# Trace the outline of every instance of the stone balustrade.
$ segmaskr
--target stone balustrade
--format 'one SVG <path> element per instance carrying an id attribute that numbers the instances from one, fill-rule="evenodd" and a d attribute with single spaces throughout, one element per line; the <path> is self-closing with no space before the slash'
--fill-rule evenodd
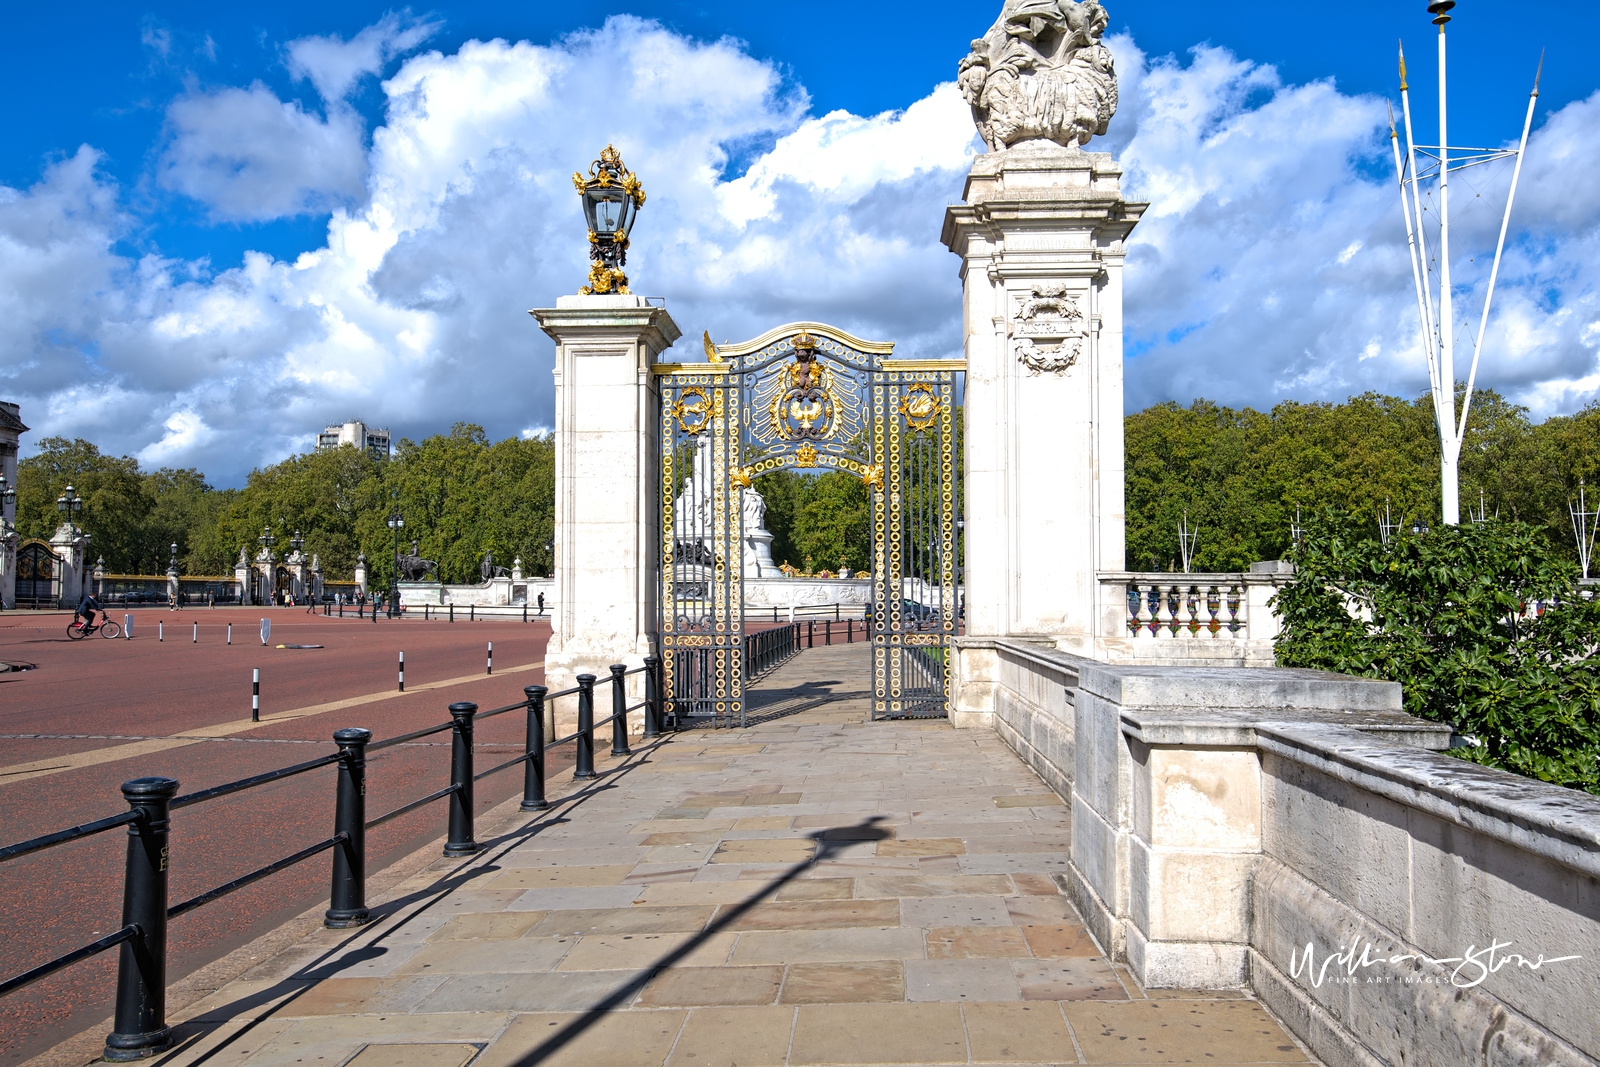
<path id="1" fill-rule="evenodd" d="M 1190 574 L 1123 572 L 1099 572 L 1101 629 L 1096 648 L 1109 662 L 1142 663 L 1197 662 L 1243 666 L 1270 666 L 1273 662 L 1272 643 L 1281 629 L 1269 601 L 1289 577 L 1287 570 Z"/>

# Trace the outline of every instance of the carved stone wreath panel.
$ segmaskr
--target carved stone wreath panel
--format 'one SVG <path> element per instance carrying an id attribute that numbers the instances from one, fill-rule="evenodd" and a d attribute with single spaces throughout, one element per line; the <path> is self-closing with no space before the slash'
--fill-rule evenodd
<path id="1" fill-rule="evenodd" d="M 1081 304 L 1087 300 L 1087 291 L 1074 289 L 1063 283 L 1037 283 L 1027 290 L 1010 294 L 1017 303 L 1011 331 L 1013 355 L 1034 377 L 1042 373 L 1062 374 L 1075 364 L 1090 333 Z"/>

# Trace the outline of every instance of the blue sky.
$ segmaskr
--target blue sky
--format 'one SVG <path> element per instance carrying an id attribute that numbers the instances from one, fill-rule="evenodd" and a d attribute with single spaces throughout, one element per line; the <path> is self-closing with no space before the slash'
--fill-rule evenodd
<path id="1" fill-rule="evenodd" d="M 578 4 L 463 3 L 413 7 L 292 1 L 263 6 L 205 3 L 23 5 L 9 13 L 11 47 L 0 70 L 0 94 L 29 105 L 8 110 L 0 146 L 0 183 L 23 187 L 36 180 L 42 163 L 88 142 L 106 153 L 105 169 L 127 188 L 138 186 L 162 137 L 166 105 L 187 87 L 265 82 L 280 96 L 320 109 L 313 87 L 292 77 L 281 55 L 285 42 L 312 34 L 351 37 L 387 12 L 409 12 L 439 26 L 424 47 L 450 52 L 473 38 L 545 41 L 597 23 L 593 6 Z M 861 4 L 822 0 L 787 7 L 777 20 L 768 6 L 740 2 L 692 3 L 667 0 L 605 7 L 653 18 L 682 34 L 703 39 L 731 36 L 746 42 L 752 55 L 771 61 L 810 96 L 816 114 L 842 108 L 862 116 L 908 106 L 951 75 L 952 61 L 993 17 L 993 0 L 937 1 L 902 10 L 916 18 L 894 18 L 892 42 L 870 45 L 855 25 Z M 1162 0 L 1113 1 L 1111 32 L 1129 32 L 1148 54 L 1179 53 L 1206 41 L 1277 69 L 1288 83 L 1331 78 L 1346 92 L 1395 95 L 1395 43 L 1409 44 L 1418 102 L 1433 100 L 1433 35 L 1423 2 L 1364 4 L 1357 24 L 1334 22 L 1338 7 L 1244 0 L 1224 5 Z M 1495 144 L 1517 131 L 1539 52 L 1548 48 L 1541 103 L 1544 115 L 1594 91 L 1593 54 L 1600 41 L 1600 5 L 1545 1 L 1516 5 L 1517 24 L 1507 27 L 1504 7 L 1466 0 L 1451 27 L 1455 142 Z M 139 241 L 168 254 L 233 266 L 247 247 L 287 256 L 322 243 L 327 217 L 318 214 L 245 226 L 208 224 L 204 211 L 184 198 L 155 194 L 146 206 Z M 382 121 L 383 98 L 373 78 L 354 101 L 371 129 Z"/>
<path id="2" fill-rule="evenodd" d="M 937 243 L 940 219 L 976 150 L 966 109 L 948 86 L 959 58 L 999 12 L 998 0 L 873 9 L 831 1 L 789 6 L 664 1 L 611 6 L 463 4 L 407 8 L 332 3 L 31 5 L 11 12 L 0 87 L 10 101 L 0 142 L 0 310 L 13 325 L 0 342 L 0 393 L 22 402 L 35 434 L 80 434 L 153 465 L 200 465 L 222 485 L 306 445 L 321 422 L 357 415 L 415 436 L 470 418 L 498 435 L 539 430 L 550 423 L 549 347 L 522 312 L 574 287 L 582 271 L 581 227 L 565 176 L 615 139 L 653 194 L 635 233 L 634 288 L 666 295 L 687 336 L 749 337 L 780 321 L 819 317 L 924 355 L 955 354 L 960 328 L 954 261 Z M 1337 400 L 1369 388 L 1412 396 L 1425 389 L 1382 114 L 1394 92 L 1396 39 L 1406 41 L 1421 139 L 1433 139 L 1434 35 L 1422 0 L 1353 6 L 1109 0 L 1123 103 L 1108 135 L 1091 145 L 1123 160 L 1128 195 L 1153 201 L 1129 255 L 1129 406 L 1198 397 L 1263 407 L 1285 397 Z M 1482 380 L 1544 415 L 1574 410 L 1600 396 L 1600 194 L 1588 191 L 1600 154 L 1596 6 L 1532 1 L 1508 8 L 1463 0 L 1451 25 L 1452 142 L 1502 144 L 1518 134 L 1535 63 L 1547 49 L 1538 121 Z M 1483 202 L 1463 204 L 1463 306 L 1482 288 L 1473 265 L 1497 223 L 1505 169 L 1481 174 Z"/>

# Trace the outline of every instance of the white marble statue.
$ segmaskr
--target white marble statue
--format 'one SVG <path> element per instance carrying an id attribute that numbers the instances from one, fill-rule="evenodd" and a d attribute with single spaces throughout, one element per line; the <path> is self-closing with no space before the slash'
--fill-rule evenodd
<path id="1" fill-rule="evenodd" d="M 771 551 L 771 544 L 774 538 L 764 525 L 766 507 L 763 496 L 753 487 L 742 489 L 743 534 L 744 538 L 744 573 L 746 578 L 776 577 L 779 572 Z"/>
<path id="2" fill-rule="evenodd" d="M 1023 142 L 1040 139 L 1071 148 L 1085 144 L 1094 136 L 1104 134 L 1117 105 L 1117 86 L 1112 54 L 1100 41 L 1109 19 L 1104 8 L 1094 0 L 1005 0 L 1000 16 L 983 38 L 972 41 L 971 51 L 958 65 L 958 84 L 971 107 L 980 134 L 992 152 Z"/>
<path id="3" fill-rule="evenodd" d="M 689 563 L 711 563 L 713 554 L 711 541 L 713 534 L 711 511 L 713 500 L 711 480 L 715 475 L 710 434 L 700 434 L 697 439 L 691 471 L 674 503 L 674 533 L 683 561 Z M 773 577 L 780 573 L 771 553 L 772 534 L 764 526 L 766 505 L 763 496 L 753 488 L 741 489 L 744 576 L 748 578 Z"/>

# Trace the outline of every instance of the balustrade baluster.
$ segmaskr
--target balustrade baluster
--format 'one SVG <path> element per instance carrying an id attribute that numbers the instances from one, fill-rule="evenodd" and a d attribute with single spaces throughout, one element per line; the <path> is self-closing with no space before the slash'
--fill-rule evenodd
<path id="1" fill-rule="evenodd" d="M 1192 640 L 1195 636 L 1193 625 L 1196 615 L 1193 597 L 1195 587 L 1187 582 L 1177 587 L 1178 593 L 1177 619 L 1175 636 L 1180 639 Z"/>
<path id="2" fill-rule="evenodd" d="M 1153 618 L 1150 606 L 1150 589 L 1143 583 L 1136 582 L 1134 586 L 1137 593 L 1137 600 L 1136 627 L 1133 635 L 1138 638 L 1147 638 L 1153 636 L 1152 627 Z"/>
<path id="3" fill-rule="evenodd" d="M 1169 584 L 1157 584 L 1155 588 L 1158 598 L 1155 635 L 1157 639 L 1170 639 L 1174 637 L 1174 632 L 1173 628 L 1174 618 L 1171 605 L 1171 598 L 1177 587 Z"/>
<path id="4" fill-rule="evenodd" d="M 1225 593 L 1220 585 L 1208 585 L 1203 588 L 1201 600 L 1203 622 L 1201 631 L 1197 636 L 1213 640 L 1220 639 L 1222 635 L 1220 621 Z"/>

